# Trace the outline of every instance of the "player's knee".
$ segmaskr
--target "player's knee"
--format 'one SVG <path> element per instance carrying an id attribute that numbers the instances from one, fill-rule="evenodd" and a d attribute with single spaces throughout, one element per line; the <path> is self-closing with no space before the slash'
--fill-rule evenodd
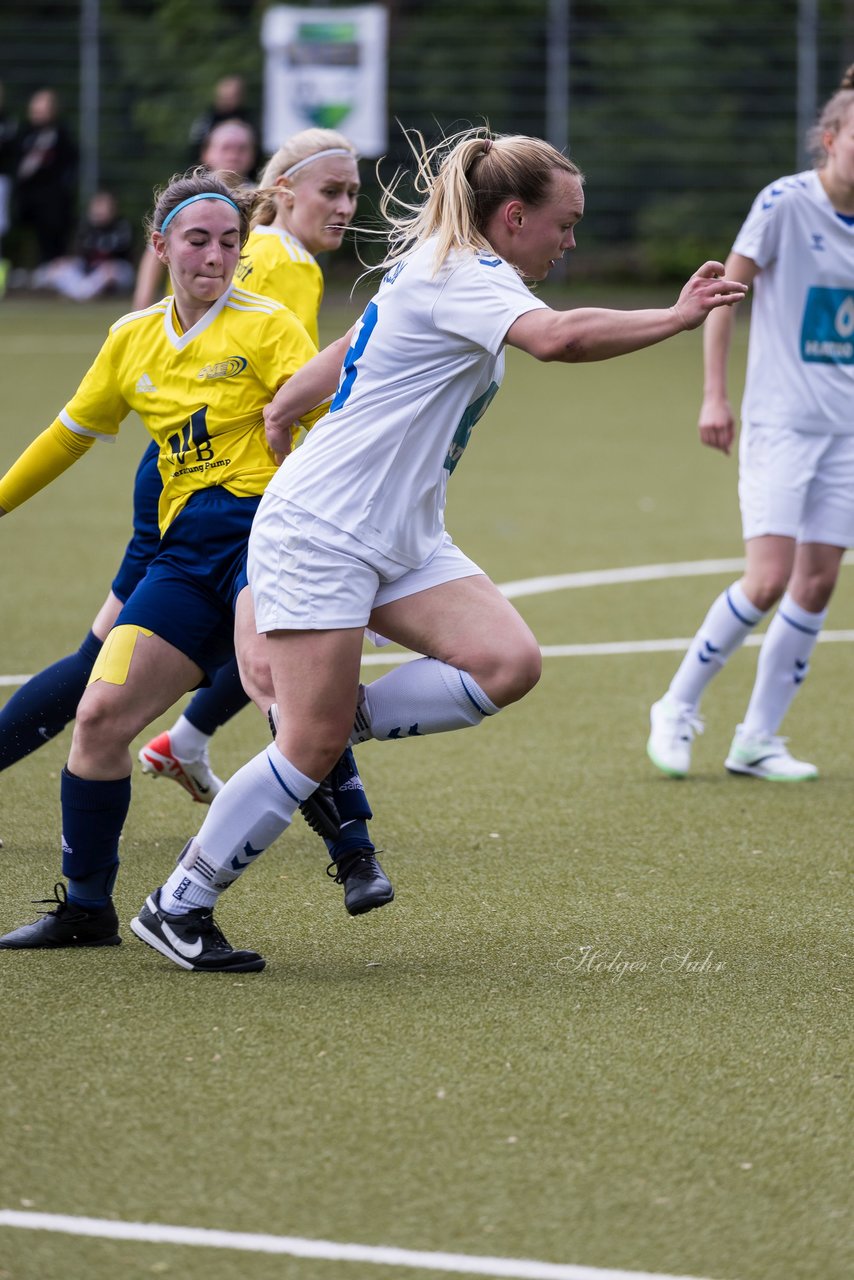
<path id="1" fill-rule="evenodd" d="M 744 582 L 744 591 L 750 602 L 761 612 L 766 612 L 779 602 L 786 589 L 788 581 L 787 570 L 773 566 L 768 567 L 756 572 Z"/>
<path id="2" fill-rule="evenodd" d="M 518 700 L 530 692 L 539 681 L 542 673 L 542 656 L 538 645 L 532 640 L 518 654 L 514 669 L 511 691 L 513 694 L 512 701 Z"/>
<path id="3" fill-rule="evenodd" d="M 828 605 L 837 581 L 837 570 L 835 565 L 833 568 L 823 568 L 811 573 L 793 578 L 789 586 L 790 595 L 800 607 L 808 612 L 821 613 Z"/>
<path id="4" fill-rule="evenodd" d="M 491 655 L 491 661 L 487 665 L 489 669 L 482 678 L 482 686 L 492 701 L 501 708 L 519 700 L 532 690 L 539 680 L 542 672 L 542 659 L 540 650 L 534 638 L 530 636 L 515 641 L 514 645 Z"/>
<path id="5" fill-rule="evenodd" d="M 256 649 L 247 652 L 239 655 L 238 664 L 240 679 L 246 693 L 263 711 L 275 698 L 269 664 L 263 654 Z"/>
<path id="6" fill-rule="evenodd" d="M 281 723 L 276 738 L 276 744 L 281 752 L 309 777 L 319 782 L 326 778 L 339 760 L 347 745 L 348 728 L 342 725 L 335 725 L 315 721 L 312 725 L 311 742 L 301 741 L 295 742 L 286 723 Z"/>
<path id="7" fill-rule="evenodd" d="M 93 750 L 98 754 L 127 746 L 133 734 L 119 708 L 113 705 L 113 700 L 104 697 L 99 684 L 88 686 L 77 708 L 74 732 L 74 741 L 77 746 L 89 752 Z"/>

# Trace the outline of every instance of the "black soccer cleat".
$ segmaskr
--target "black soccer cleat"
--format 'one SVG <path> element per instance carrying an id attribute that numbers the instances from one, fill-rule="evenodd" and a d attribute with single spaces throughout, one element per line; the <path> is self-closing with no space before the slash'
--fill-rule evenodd
<path id="1" fill-rule="evenodd" d="M 263 970 L 266 962 L 260 954 L 250 951 L 233 949 L 214 921 L 212 911 L 205 908 L 199 908 L 186 913 L 168 914 L 160 906 L 160 888 L 149 896 L 130 926 L 136 936 L 183 969 L 213 972 L 253 972 Z"/>
<path id="2" fill-rule="evenodd" d="M 349 915 L 360 915 L 389 904 L 394 898 L 394 888 L 379 863 L 373 850 L 364 848 L 349 851 L 327 867 L 327 874 L 345 888 L 344 902 Z"/>
<path id="3" fill-rule="evenodd" d="M 341 828 L 341 821 L 334 798 L 330 775 L 320 783 L 315 792 L 306 800 L 299 804 L 299 810 L 310 828 L 323 839 L 334 842 L 340 838 Z M 272 736 L 275 741 L 278 728 L 278 707 L 274 702 L 268 710 L 267 717 Z"/>
<path id="4" fill-rule="evenodd" d="M 38 921 L 21 927 L 0 938 L 0 949 L 51 949 L 77 947 L 115 946 L 121 943 L 118 918 L 112 900 L 104 909 L 88 910 L 68 902 L 66 887 L 61 881 L 54 886 L 54 898 L 34 901 L 34 905 L 54 905 L 56 909 L 45 912 Z"/>
<path id="5" fill-rule="evenodd" d="M 299 805 L 300 812 L 311 829 L 322 838 L 331 842 L 337 841 L 341 834 L 341 821 L 334 797 L 333 789 L 328 776 L 319 785 L 310 797 Z"/>

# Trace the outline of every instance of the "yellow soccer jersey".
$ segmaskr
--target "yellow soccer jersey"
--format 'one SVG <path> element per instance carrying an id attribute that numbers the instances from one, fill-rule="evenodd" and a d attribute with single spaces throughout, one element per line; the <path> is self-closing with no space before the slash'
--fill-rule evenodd
<path id="1" fill-rule="evenodd" d="M 58 417 L 68 429 L 87 437 L 113 438 L 129 410 L 135 410 L 159 446 L 158 468 L 164 485 L 158 515 L 163 533 L 196 489 L 220 485 L 238 496 L 261 495 L 277 466 L 265 438 L 262 410 L 282 384 L 315 354 L 316 347 L 288 308 L 271 299 L 232 286 L 191 330 L 180 333 L 171 296 L 143 311 L 124 316 L 112 326 L 107 339 L 77 391 Z M 324 411 L 320 407 L 301 421 L 308 428 Z"/>
<path id="2" fill-rule="evenodd" d="M 299 317 L 315 344 L 319 346 L 318 325 L 318 313 L 323 294 L 324 284 L 322 272 L 314 257 L 289 232 L 270 226 L 259 226 L 254 228 L 247 242 L 235 273 L 235 281 L 257 292 L 276 299 L 286 305 Z"/>

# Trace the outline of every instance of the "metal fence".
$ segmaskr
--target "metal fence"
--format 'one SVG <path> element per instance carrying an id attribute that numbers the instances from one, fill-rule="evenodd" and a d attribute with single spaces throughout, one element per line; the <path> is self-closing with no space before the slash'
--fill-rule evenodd
<path id="1" fill-rule="evenodd" d="M 583 230 L 586 265 L 597 272 L 668 275 L 700 255 L 723 254 L 760 185 L 803 164 L 802 134 L 815 106 L 835 89 L 845 65 L 854 60 L 854 0 L 496 0 L 389 0 L 390 42 L 389 72 L 390 164 L 406 155 L 397 121 L 430 135 L 486 120 L 497 131 L 557 135 L 586 173 L 588 211 Z M 0 8 L 0 69 L 8 110 L 21 116 L 30 93 L 46 84 L 60 91 L 69 124 L 82 144 L 84 189 L 98 183 L 117 192 L 127 214 L 139 225 L 155 183 L 186 163 L 188 123 L 206 103 L 215 77 L 238 69 L 246 76 L 261 115 L 262 65 L 259 30 L 264 3 L 218 0 L 201 7 L 168 0 L 170 27 L 154 0 L 31 0 L 14 12 Z M 366 172 L 367 210 L 371 208 L 371 174 Z"/>

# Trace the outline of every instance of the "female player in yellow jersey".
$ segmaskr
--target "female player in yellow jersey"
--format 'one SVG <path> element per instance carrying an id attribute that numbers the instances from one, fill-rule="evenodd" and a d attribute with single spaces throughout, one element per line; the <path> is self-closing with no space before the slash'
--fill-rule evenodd
<path id="1" fill-rule="evenodd" d="M 144 578 L 128 598 L 101 651 L 78 710 L 68 763 L 62 774 L 63 869 L 69 888 L 57 886 L 57 909 L 0 940 L 0 947 L 114 945 L 120 941 L 112 893 L 118 867 L 118 841 L 130 802 L 130 741 L 149 724 L 229 657 L 235 639 L 244 675 L 254 689 L 253 672 L 266 670 L 262 639 L 256 635 L 245 572 L 247 538 L 257 504 L 277 465 L 265 438 L 262 410 L 282 384 L 317 350 L 297 317 L 281 303 L 235 286 L 233 276 L 249 231 L 254 195 L 230 188 L 219 176 L 199 170 L 171 182 L 157 197 L 151 224 L 151 245 L 170 271 L 175 295 L 117 321 L 78 390 L 54 422 L 0 479 L 0 515 L 21 504 L 81 457 L 98 438 L 111 439 L 130 410 L 135 410 L 158 445 L 161 544 Z M 210 919 L 204 947 L 211 969 L 222 956 L 228 968 L 256 969 L 264 962 L 253 953 L 233 953 Z M 308 797 L 316 783 L 298 775 L 280 778 L 281 786 Z M 300 424 L 308 427 L 320 411 L 312 411 Z"/>
<path id="2" fill-rule="evenodd" d="M 324 290 L 324 279 L 316 255 L 338 249 L 355 212 L 360 185 L 355 148 L 342 134 L 328 129 L 313 128 L 292 135 L 270 159 L 262 175 L 251 233 L 234 274 L 237 284 L 285 303 L 298 316 L 315 344 L 319 345 L 318 314 Z M 138 754 L 145 773 L 177 781 L 195 798 L 209 804 L 223 784 L 209 768 L 208 747 L 213 731 L 248 701 L 231 663 L 220 670 L 211 687 L 200 690 L 169 731 L 146 743 Z M 345 778 L 333 778 L 333 795 L 343 806 L 360 791 L 351 754 Z M 333 859 L 349 850 L 370 845 L 366 829 L 350 829 L 346 848 L 329 847 Z M 357 815 L 347 811 L 343 816 L 347 823 L 371 816 L 369 809 Z"/>
<path id="3" fill-rule="evenodd" d="M 314 127 L 291 136 L 270 159 L 262 175 L 251 233 L 235 272 L 235 280 L 252 290 L 285 302 L 300 319 L 313 341 L 318 344 L 318 315 L 325 283 L 316 255 L 337 250 L 355 213 L 360 183 L 355 148 L 341 133 Z M 391 902 L 395 892 L 377 860 L 366 824 L 372 815 L 352 752 L 349 747 L 311 801 L 300 807 L 307 821 L 325 840 L 330 859 L 329 873 L 344 886 L 344 904 L 350 915 L 362 914 Z M 213 732 L 248 701 L 232 662 L 221 667 L 209 688 L 200 689 L 170 729 L 145 744 L 138 753 L 144 772 L 177 781 L 191 794 L 209 804 L 223 785 L 209 767 L 208 746 Z M 204 782 L 205 794 L 200 797 L 193 783 Z"/>

